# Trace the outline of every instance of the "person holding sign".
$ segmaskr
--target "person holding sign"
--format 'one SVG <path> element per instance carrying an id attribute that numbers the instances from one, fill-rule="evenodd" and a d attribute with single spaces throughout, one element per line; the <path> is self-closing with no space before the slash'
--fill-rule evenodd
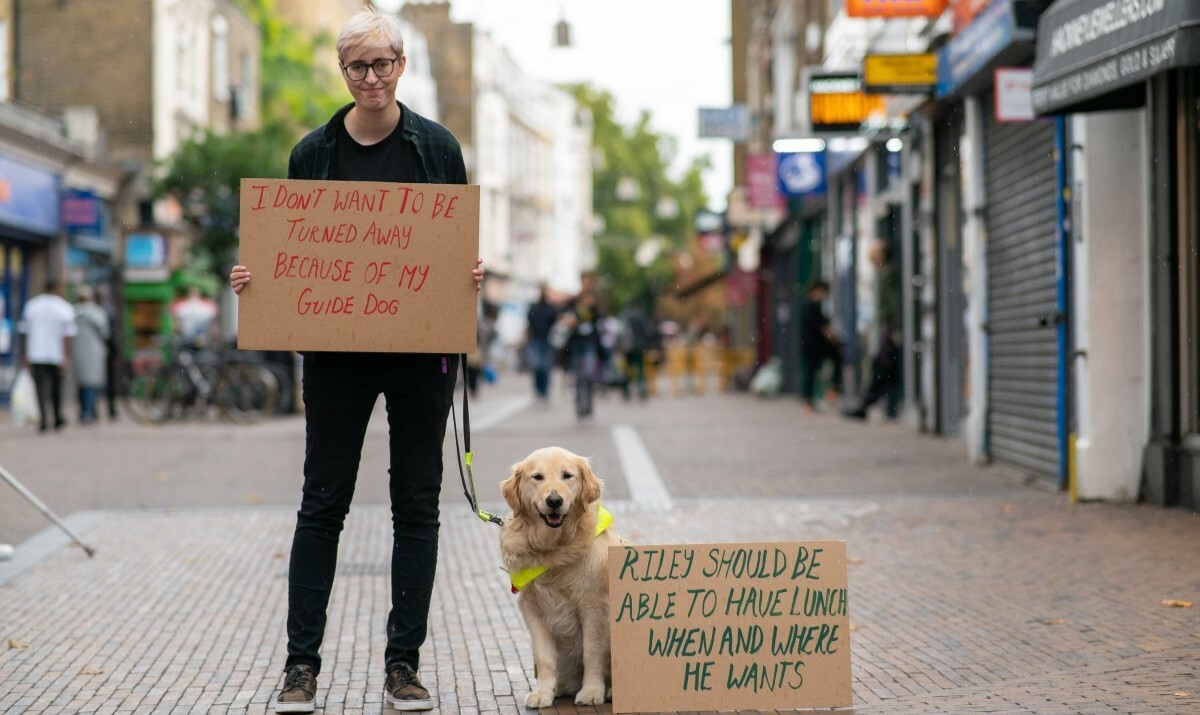
<path id="1" fill-rule="evenodd" d="M 437 555 L 443 440 L 458 364 L 457 355 L 377 353 L 305 352 L 303 370 L 303 392 L 306 420 L 306 447 L 303 489 L 288 569 L 288 649 L 283 687 L 275 702 L 275 712 L 313 712 L 321 649 L 340 535 L 352 498 L 367 425 L 380 392 L 385 396 L 390 434 L 390 492 L 393 526 L 391 574 L 392 600 L 387 626 L 385 702 L 400 710 L 431 710 L 431 695 L 418 679 L 419 649 L 425 639 Z M 467 184 L 467 177 L 460 144 L 448 130 L 414 112 L 396 100 L 396 88 L 406 64 L 399 21 L 368 8 L 352 17 L 340 29 L 336 46 L 343 78 L 354 100 L 292 148 L 287 178 L 408 183 Z M 251 271 L 239 264 L 230 271 L 230 286 L 238 293 L 251 287 Z M 471 273 L 478 292 L 484 274 L 478 259 Z"/>

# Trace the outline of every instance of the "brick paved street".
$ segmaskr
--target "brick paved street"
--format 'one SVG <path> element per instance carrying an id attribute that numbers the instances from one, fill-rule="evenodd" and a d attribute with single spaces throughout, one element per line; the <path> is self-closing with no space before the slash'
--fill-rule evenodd
<path id="1" fill-rule="evenodd" d="M 851 713 L 1200 713 L 1200 516 L 1130 505 L 1070 504 L 999 469 L 969 466 L 957 443 L 916 434 L 902 425 L 849 423 L 833 415 L 804 415 L 793 399 L 764 402 L 742 395 L 664 397 L 645 405 L 602 400 L 594 423 L 575 424 L 560 394 L 550 407 L 527 405 L 515 377 L 472 405 L 479 490 L 486 507 L 500 508 L 496 484 L 510 464 L 538 445 L 559 444 L 593 457 L 622 535 L 642 544 L 830 538 L 847 540 L 850 568 L 854 708 Z M 267 713 L 282 670 L 286 558 L 293 525 L 303 420 L 292 418 L 246 428 L 206 424 L 149 429 L 121 422 L 46 438 L 0 426 L 0 462 L 80 529 L 97 554 L 93 560 L 49 530 L 42 518 L 0 484 L 0 541 L 18 542 L 17 561 L 0 565 L 0 713 Z M 442 547 L 430 634 L 420 670 L 442 713 L 517 713 L 533 678 L 529 641 L 500 568 L 495 529 L 470 515 L 449 462 L 443 499 Z M 382 660 L 390 529 L 381 480 L 386 435 L 373 424 L 364 454 L 363 477 L 343 537 L 318 699 L 318 713 L 381 713 Z M 621 424 L 639 436 L 673 501 L 670 510 L 647 507 L 614 435 Z M 1191 600 L 1193 608 L 1166 607 L 1163 599 Z M 554 712 L 578 712 L 567 699 Z"/>

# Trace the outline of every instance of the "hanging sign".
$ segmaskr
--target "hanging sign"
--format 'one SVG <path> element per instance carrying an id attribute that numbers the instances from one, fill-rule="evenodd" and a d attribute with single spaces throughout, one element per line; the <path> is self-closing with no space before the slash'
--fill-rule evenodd
<path id="1" fill-rule="evenodd" d="M 947 6 L 947 0 L 846 0 L 845 7 L 847 15 L 851 17 L 939 17 Z"/>
<path id="2" fill-rule="evenodd" d="M 862 79 L 858 72 L 813 72 L 808 75 L 809 116 L 813 132 L 857 133 L 862 124 L 870 120 L 886 120 L 887 113 L 886 98 L 881 95 L 870 95 L 864 91 Z"/>
<path id="3" fill-rule="evenodd" d="M 867 55 L 864 59 L 863 79 L 865 88 L 869 91 L 898 94 L 905 93 L 922 93 L 931 91 L 937 80 L 937 59 L 934 53 L 915 54 Z"/>

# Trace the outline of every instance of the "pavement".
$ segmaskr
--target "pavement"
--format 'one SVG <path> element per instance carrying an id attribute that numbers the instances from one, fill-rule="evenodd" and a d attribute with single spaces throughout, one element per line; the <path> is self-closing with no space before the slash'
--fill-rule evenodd
<path id="1" fill-rule="evenodd" d="M 644 404 L 610 395 L 599 402 L 595 419 L 578 424 L 560 387 L 548 405 L 530 400 L 522 377 L 509 374 L 471 403 L 479 496 L 485 508 L 503 510 L 496 486 L 510 465 L 535 448 L 555 443 L 591 457 L 622 536 L 643 544 L 842 539 L 848 546 L 853 705 L 842 713 L 1200 713 L 1200 515 L 1128 504 L 1072 503 L 1002 468 L 969 464 L 962 444 L 889 423 L 847 421 L 834 414 L 806 414 L 792 397 L 764 401 L 744 394 L 662 395 Z M 146 427 L 122 421 L 46 435 L 0 423 L 0 463 L 55 511 L 97 554 L 89 557 L 20 497 L 0 484 L 0 541 L 17 544 L 15 559 L 0 563 L 0 713 L 267 713 L 283 666 L 286 570 L 302 460 L 303 419 L 290 417 L 246 427 L 212 422 Z M 530 641 L 500 568 L 495 529 L 472 516 L 462 495 L 448 437 L 438 576 L 420 674 L 442 714 L 518 713 L 533 680 Z M 343 533 L 317 704 L 322 713 L 382 713 L 383 626 L 388 606 L 389 519 L 386 504 L 386 424 L 376 420 L 369 429 L 355 502 Z M 549 713 L 610 713 L 610 706 L 579 708 L 562 698 Z"/>

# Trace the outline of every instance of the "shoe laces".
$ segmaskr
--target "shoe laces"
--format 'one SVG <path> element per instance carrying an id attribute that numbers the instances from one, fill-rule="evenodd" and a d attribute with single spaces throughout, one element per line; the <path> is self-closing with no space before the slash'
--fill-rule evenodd
<path id="1" fill-rule="evenodd" d="M 408 663 L 399 663 L 389 671 L 389 683 L 398 688 L 410 684 L 420 684 L 416 672 Z"/>
<path id="2" fill-rule="evenodd" d="M 294 666 L 285 670 L 285 678 L 283 687 L 283 691 L 291 690 L 298 688 L 310 695 L 314 693 L 315 678 L 310 670 L 306 668 L 298 666 Z"/>

